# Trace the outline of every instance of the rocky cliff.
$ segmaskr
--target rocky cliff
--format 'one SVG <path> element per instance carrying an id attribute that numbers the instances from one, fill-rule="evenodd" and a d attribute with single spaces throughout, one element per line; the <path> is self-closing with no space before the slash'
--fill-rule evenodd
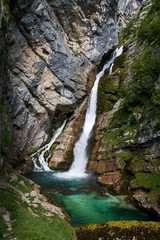
<path id="1" fill-rule="evenodd" d="M 105 184 L 118 192 L 130 192 L 134 200 L 142 207 L 154 213 L 157 218 L 159 217 L 160 209 L 159 201 L 160 185 L 159 186 L 160 176 L 159 121 L 160 121 L 158 112 L 159 104 L 160 51 L 159 40 L 159 25 L 160 21 L 159 16 L 160 6 L 158 1 L 154 1 L 152 7 L 148 4 L 140 11 L 138 17 L 135 19 L 121 32 L 120 37 L 122 43 L 125 46 L 123 54 L 117 60 L 113 68 L 113 72 L 111 76 L 105 75 L 101 80 L 99 86 L 99 111 L 95 143 L 88 166 L 90 170 L 94 171 L 100 174 L 98 181 L 103 184 Z"/>
<path id="2" fill-rule="evenodd" d="M 3 58 L 1 61 L 6 68 L 3 72 L 6 73 L 1 77 L 6 82 L 7 88 L 4 92 L 9 107 L 9 111 L 13 128 L 13 147 L 15 154 L 22 155 L 30 153 L 45 142 L 51 129 L 55 129 L 58 125 L 68 114 L 72 113 L 88 93 L 94 79 L 94 73 L 91 72 L 101 60 L 103 55 L 113 48 L 118 42 L 118 29 L 126 24 L 130 19 L 134 17 L 141 5 L 141 0 L 136 0 L 128 1 L 120 0 L 117 4 L 117 1 L 65 1 L 46 1 L 21 0 L 13 1 L 8 0 L 6 1 L 1 1 L 1 33 L 3 34 L 2 45 Z"/>
<path id="3" fill-rule="evenodd" d="M 117 44 L 117 31 L 115 19 L 116 11 L 116 2 L 104 1 L 98 1 L 94 2 L 86 1 L 35 1 L 31 0 L 23 1 L 18 0 L 13 2 L 9 1 L 1 1 L 3 11 L 2 16 L 2 21 L 5 25 L 5 29 L 3 28 L 5 47 L 6 51 L 5 55 L 5 59 L 8 70 L 5 73 L 7 84 L 6 96 L 13 126 L 13 139 L 14 146 L 19 154 L 24 154 L 32 152 L 34 148 L 38 147 L 46 141 L 50 128 L 57 128 L 57 121 L 61 122 L 66 116 L 74 110 L 87 94 L 90 84 L 89 74 L 105 53 Z"/>

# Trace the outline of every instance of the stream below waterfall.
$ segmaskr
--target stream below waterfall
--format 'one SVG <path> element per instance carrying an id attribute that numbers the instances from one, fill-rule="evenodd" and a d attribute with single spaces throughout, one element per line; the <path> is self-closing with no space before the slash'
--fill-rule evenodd
<path id="1" fill-rule="evenodd" d="M 86 113 L 82 134 L 76 143 L 73 150 L 74 156 L 73 162 L 68 172 L 56 172 L 49 169 L 48 164 L 50 153 L 50 149 L 52 145 L 65 128 L 66 119 L 60 128 L 58 128 L 50 142 L 33 154 L 32 153 L 32 158 L 34 165 L 34 173 L 29 178 L 40 185 L 44 194 L 48 196 L 68 213 L 71 219 L 71 224 L 74 225 L 112 221 L 119 220 L 150 220 L 149 216 L 145 213 L 142 212 L 137 209 L 126 200 L 124 196 L 116 196 L 108 192 L 107 188 L 97 183 L 96 180 L 97 176 L 91 173 L 87 173 L 86 168 L 89 158 L 87 149 L 89 140 L 90 140 L 96 119 L 97 100 L 98 84 L 106 69 L 108 70 L 111 75 L 115 58 L 121 55 L 123 51 L 123 46 L 115 50 L 112 57 L 104 66 L 102 70 L 98 73 L 93 87 L 91 91 L 88 107 Z M 45 160 L 45 154 L 48 150 L 49 154 Z"/>

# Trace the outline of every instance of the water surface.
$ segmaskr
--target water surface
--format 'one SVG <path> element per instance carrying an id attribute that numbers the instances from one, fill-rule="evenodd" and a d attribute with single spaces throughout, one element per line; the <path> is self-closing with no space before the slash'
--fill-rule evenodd
<path id="1" fill-rule="evenodd" d="M 103 222 L 119 220 L 141 220 L 146 221 L 151 220 L 147 214 L 139 210 L 128 202 L 126 200 L 124 196 L 116 196 L 112 194 L 104 187 L 96 183 L 96 176 L 92 175 L 87 175 L 89 176 L 85 178 L 69 179 L 62 179 L 54 177 L 54 172 L 35 172 L 29 177 L 35 182 L 42 186 L 43 193 L 47 195 L 51 198 L 61 207 L 63 207 L 71 218 L 71 225 L 79 225 L 83 224 Z"/>

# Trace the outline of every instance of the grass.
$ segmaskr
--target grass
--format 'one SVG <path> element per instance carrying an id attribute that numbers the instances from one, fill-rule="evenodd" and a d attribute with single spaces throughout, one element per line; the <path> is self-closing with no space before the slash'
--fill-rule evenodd
<path id="1" fill-rule="evenodd" d="M 40 215 L 36 216 L 31 212 L 25 204 L 22 204 L 20 199 L 19 198 L 13 191 L 4 189 L 6 190 L 0 190 L 0 201 L 3 206 L 9 211 L 11 215 L 11 219 L 13 220 L 13 237 L 16 237 L 17 240 L 30 240 L 28 239 L 37 240 L 67 240 L 76 239 L 74 232 L 67 222 L 66 222 L 55 215 L 55 216 L 48 218 L 44 216 Z M 4 233 L 5 229 L 3 229 Z"/>
<path id="2" fill-rule="evenodd" d="M 12 232 L 7 232 L 11 239 L 16 238 L 16 240 L 72 240 L 76 240 L 75 230 L 70 226 L 70 224 L 55 214 L 49 217 L 45 215 L 46 211 L 40 203 L 37 204 L 37 208 L 31 205 L 32 201 L 36 198 L 30 196 L 28 199 L 31 202 L 23 202 L 21 198 L 22 198 L 21 194 L 28 193 L 32 191 L 31 184 L 26 178 L 18 174 L 14 171 L 10 165 L 8 165 L 2 170 L 6 173 L 3 177 L 2 182 L 7 182 L 6 188 L 0 189 L 0 206 L 2 206 L 9 212 L 12 223 Z M 5 232 L 6 234 L 6 227 L 4 222 L 2 218 L 0 218 L 0 240 Z M 16 174 L 17 178 L 15 181 L 10 182 L 10 174 Z M 20 181 L 25 182 L 21 184 Z"/>

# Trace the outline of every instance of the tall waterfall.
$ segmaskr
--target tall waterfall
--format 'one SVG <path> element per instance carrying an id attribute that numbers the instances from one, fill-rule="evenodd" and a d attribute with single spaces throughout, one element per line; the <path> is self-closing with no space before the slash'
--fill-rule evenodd
<path id="1" fill-rule="evenodd" d="M 88 160 L 87 150 L 88 142 L 90 138 L 96 119 L 97 102 L 98 84 L 101 77 L 103 76 L 106 69 L 109 69 L 109 73 L 111 74 L 115 58 L 121 55 L 123 51 L 123 46 L 121 47 L 116 49 L 113 54 L 112 58 L 106 63 L 101 71 L 97 74 L 95 83 L 91 91 L 88 108 L 86 113 L 85 120 L 82 133 L 79 139 L 76 143 L 73 151 L 74 153 L 74 159 L 70 169 L 68 172 L 61 173 L 57 173 L 56 175 L 57 177 L 68 178 L 79 178 L 84 177 L 88 174 L 85 173 Z"/>
<path id="2" fill-rule="evenodd" d="M 50 149 L 53 144 L 58 137 L 62 132 L 66 123 L 67 120 L 65 120 L 61 126 L 55 131 L 55 133 L 50 142 L 41 148 L 36 152 L 31 155 L 32 160 L 34 165 L 34 171 L 51 171 L 51 170 L 48 166 L 48 161 L 51 156 L 51 152 Z"/>

